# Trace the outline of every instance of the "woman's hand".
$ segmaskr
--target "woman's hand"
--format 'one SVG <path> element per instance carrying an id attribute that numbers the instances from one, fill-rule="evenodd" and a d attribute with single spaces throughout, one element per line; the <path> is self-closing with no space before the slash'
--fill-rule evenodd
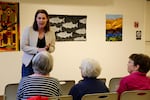
<path id="1" fill-rule="evenodd" d="M 38 52 L 44 51 L 48 51 L 50 46 L 50 44 L 49 44 L 44 47 L 46 48 L 38 48 Z"/>
<path id="2" fill-rule="evenodd" d="M 45 48 L 48 52 L 50 46 L 50 42 L 48 45 L 47 44 Z"/>

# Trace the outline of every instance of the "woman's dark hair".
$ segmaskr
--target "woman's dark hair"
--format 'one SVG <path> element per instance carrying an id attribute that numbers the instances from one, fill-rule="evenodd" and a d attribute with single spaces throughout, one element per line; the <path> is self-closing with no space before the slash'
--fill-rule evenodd
<path id="1" fill-rule="evenodd" d="M 144 54 L 133 54 L 129 56 L 130 59 L 134 61 L 134 65 L 137 66 L 135 65 L 139 65 L 139 67 L 138 71 L 143 73 L 147 73 L 150 69 L 150 57 Z"/>
<path id="2" fill-rule="evenodd" d="M 45 27 L 44 28 L 45 32 L 46 32 L 50 31 L 49 18 L 47 11 L 43 9 L 41 9 L 37 10 L 37 12 L 35 14 L 33 26 L 33 29 L 36 31 L 38 31 L 38 27 L 36 19 L 38 14 L 41 13 L 45 14 L 48 20 Z"/>

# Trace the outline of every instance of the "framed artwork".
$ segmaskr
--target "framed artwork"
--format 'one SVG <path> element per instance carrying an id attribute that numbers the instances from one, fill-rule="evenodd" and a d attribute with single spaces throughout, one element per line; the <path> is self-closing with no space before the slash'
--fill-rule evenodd
<path id="1" fill-rule="evenodd" d="M 87 17 L 85 16 L 80 16 L 64 15 L 49 15 L 50 25 L 51 31 L 52 29 L 55 33 L 56 39 L 56 41 L 86 41 L 86 21 Z"/>
<path id="2" fill-rule="evenodd" d="M 19 3 L 9 2 L 1 2 L 0 0 L 0 52 L 3 51 L 1 52 L 6 51 L 16 51 L 20 50 L 20 41 L 19 26 Z"/>
<path id="3" fill-rule="evenodd" d="M 123 19 L 122 15 L 106 15 L 106 41 L 122 41 L 122 25 Z"/>
<path id="4" fill-rule="evenodd" d="M 136 40 L 141 40 L 142 35 L 142 31 L 141 30 L 137 30 L 136 33 Z"/>

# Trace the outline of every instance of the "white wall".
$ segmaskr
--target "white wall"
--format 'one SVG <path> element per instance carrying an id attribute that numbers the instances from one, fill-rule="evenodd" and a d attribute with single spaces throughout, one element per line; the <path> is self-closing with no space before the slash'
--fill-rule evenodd
<path id="1" fill-rule="evenodd" d="M 44 0 L 40 1 L 41 3 L 38 2 L 34 3 L 24 2 L 29 0 L 21 0 L 20 5 L 20 22 L 21 34 L 26 26 L 32 25 L 35 13 L 37 9 L 42 8 L 46 9 L 49 14 L 82 15 L 87 15 L 87 41 L 79 42 L 71 41 L 73 42 L 56 42 L 56 49 L 53 54 L 54 58 L 54 69 L 51 74 L 51 76 L 55 77 L 61 80 L 68 79 L 73 79 L 77 81 L 81 79 L 79 67 L 81 60 L 87 57 L 93 58 L 99 61 L 102 67 L 102 72 L 100 77 L 107 77 L 107 85 L 110 78 L 123 76 L 128 74 L 126 69 L 127 69 L 128 56 L 132 53 L 142 53 L 145 51 L 144 18 L 144 10 L 145 0 L 108 0 L 103 0 L 105 1 L 100 0 L 93 4 L 89 5 L 91 3 L 84 4 L 84 1 L 80 4 L 79 0 L 76 1 L 75 4 L 70 2 L 70 5 L 68 0 L 64 0 L 63 4 L 58 4 L 55 2 L 51 2 L 53 3 L 48 2 L 44 3 Z M 4 88 L 6 84 L 10 83 L 19 82 L 21 74 L 21 63 L 22 51 L 14 52 L 0 52 L 0 68 L 1 66 L 0 75 L 0 94 L 3 94 Z M 106 21 L 105 14 L 123 14 L 123 41 L 119 42 L 106 42 L 105 39 L 105 19 Z M 134 27 L 134 21 L 139 21 L 139 30 L 142 30 L 142 40 L 136 40 L 135 33 L 136 35 L 136 30 Z M 92 0 L 95 2 L 97 0 Z M 51 0 L 54 1 L 56 0 Z"/>

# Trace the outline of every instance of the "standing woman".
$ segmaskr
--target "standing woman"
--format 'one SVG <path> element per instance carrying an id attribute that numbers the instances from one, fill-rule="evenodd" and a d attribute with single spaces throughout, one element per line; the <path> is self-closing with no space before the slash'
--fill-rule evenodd
<path id="1" fill-rule="evenodd" d="M 39 52 L 44 51 L 48 51 L 50 53 L 54 52 L 55 48 L 55 33 L 54 33 L 50 30 L 49 19 L 47 11 L 43 9 L 39 9 L 35 14 L 35 16 L 33 26 L 27 27 L 24 31 L 23 35 L 22 36 L 22 40 L 21 47 L 24 53 L 23 55 L 22 62 L 22 77 L 23 77 L 33 74 L 32 64 L 31 61 L 32 63 L 32 58 Z"/>

